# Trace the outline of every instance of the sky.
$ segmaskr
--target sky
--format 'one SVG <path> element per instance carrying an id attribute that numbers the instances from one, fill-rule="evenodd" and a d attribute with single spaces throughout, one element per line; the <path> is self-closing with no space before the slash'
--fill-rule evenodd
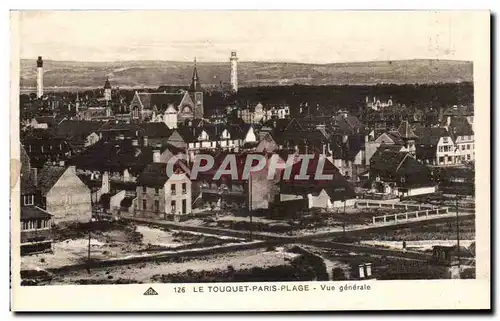
<path id="1" fill-rule="evenodd" d="M 466 12 L 376 12 L 372 11 L 342 12 L 320 11 L 113 11 L 27 11 L 20 13 L 19 43 L 20 58 L 35 59 L 38 55 L 50 60 L 93 61 L 160 60 L 192 61 L 195 56 L 201 62 L 228 61 L 231 51 L 237 51 L 240 61 L 273 61 L 315 63 L 327 63 L 380 60 L 437 59 L 472 60 L 474 41 L 474 31 Z"/>

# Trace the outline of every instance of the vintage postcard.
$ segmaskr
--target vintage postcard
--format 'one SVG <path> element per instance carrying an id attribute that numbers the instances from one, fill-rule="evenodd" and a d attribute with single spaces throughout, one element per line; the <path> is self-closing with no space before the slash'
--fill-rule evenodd
<path id="1" fill-rule="evenodd" d="M 490 12 L 480 11 L 11 11 L 11 310 L 16 311 L 292 311 L 490 309 Z"/>

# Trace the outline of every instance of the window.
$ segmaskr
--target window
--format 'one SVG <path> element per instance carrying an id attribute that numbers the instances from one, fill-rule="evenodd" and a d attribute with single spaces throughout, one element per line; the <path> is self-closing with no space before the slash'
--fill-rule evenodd
<path id="1" fill-rule="evenodd" d="M 187 212 L 187 203 L 186 199 L 183 199 L 182 202 L 182 214 L 186 214 Z"/>
<path id="2" fill-rule="evenodd" d="M 467 144 L 467 150 L 470 150 L 470 146 L 471 148 L 470 144 Z"/>
<path id="3" fill-rule="evenodd" d="M 142 187 L 142 192 L 145 193 L 147 192 L 147 187 L 145 186 Z"/>
<path id="4" fill-rule="evenodd" d="M 159 200 L 155 200 L 154 203 L 154 208 L 155 212 L 159 212 Z"/>
<path id="5" fill-rule="evenodd" d="M 23 205 L 33 205 L 34 203 L 34 195 L 24 195 L 23 198 Z"/>
<path id="6" fill-rule="evenodd" d="M 467 154 L 467 160 L 471 160 L 471 155 L 469 154 Z"/>
<path id="7" fill-rule="evenodd" d="M 38 220 L 36 221 L 37 225 L 37 229 L 41 229 L 42 227 L 42 220 Z"/>
<path id="8" fill-rule="evenodd" d="M 171 195 L 176 195 L 176 184 L 171 184 Z"/>
<path id="9" fill-rule="evenodd" d="M 155 188 L 155 195 L 158 195 L 159 193 L 159 188 Z"/>
<path id="10" fill-rule="evenodd" d="M 443 152 L 443 148 L 441 145 L 439 148 L 439 152 Z"/>
<path id="11" fill-rule="evenodd" d="M 452 162 L 452 156 L 448 156 L 448 162 Z"/>
<path id="12" fill-rule="evenodd" d="M 463 150 L 465 150 L 465 145 L 462 145 L 461 148 Z"/>
<path id="13" fill-rule="evenodd" d="M 448 137 L 443 137 L 443 141 L 444 143 L 448 143 Z"/>
<path id="14" fill-rule="evenodd" d="M 171 213 L 175 213 L 176 207 L 176 201 L 171 201 Z"/>
<path id="15" fill-rule="evenodd" d="M 182 194 L 186 194 L 187 192 L 187 185 L 186 183 L 182 183 Z"/>
<path id="16" fill-rule="evenodd" d="M 143 210 L 146 210 L 147 208 L 147 200 L 145 199 L 143 199 L 142 203 L 143 207 Z"/>
<path id="17" fill-rule="evenodd" d="M 439 157 L 439 162 L 440 164 L 444 163 L 444 157 Z"/>

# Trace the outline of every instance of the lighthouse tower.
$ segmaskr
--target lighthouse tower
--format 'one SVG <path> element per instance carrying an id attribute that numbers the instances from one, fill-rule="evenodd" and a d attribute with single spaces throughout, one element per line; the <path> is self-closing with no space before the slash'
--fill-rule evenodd
<path id="1" fill-rule="evenodd" d="M 109 78 L 107 78 L 104 85 L 104 98 L 107 105 L 111 100 L 111 88 L 112 90 L 109 80 Z"/>
<path id="2" fill-rule="evenodd" d="M 237 70 L 237 66 L 238 58 L 236 52 L 232 51 L 234 52 L 231 52 L 230 63 L 231 68 L 230 79 L 230 84 L 233 91 L 236 92 L 238 91 L 238 85 Z"/>
<path id="3" fill-rule="evenodd" d="M 37 98 L 41 98 L 43 95 L 43 61 L 41 56 L 39 56 L 37 62 Z"/>

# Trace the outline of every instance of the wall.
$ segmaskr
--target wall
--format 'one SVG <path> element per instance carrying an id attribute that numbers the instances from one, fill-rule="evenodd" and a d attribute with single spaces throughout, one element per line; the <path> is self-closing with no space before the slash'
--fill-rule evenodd
<path id="1" fill-rule="evenodd" d="M 248 142 L 256 142 L 257 140 L 255 132 L 253 127 L 249 127 L 249 129 L 244 138 L 243 143 L 244 144 Z"/>
<path id="2" fill-rule="evenodd" d="M 375 153 L 380 145 L 381 144 L 373 141 L 370 141 L 365 143 L 365 165 L 370 165 L 370 161 L 372 157 Z"/>
<path id="3" fill-rule="evenodd" d="M 312 196 L 314 195 L 310 194 L 307 195 L 309 203 L 309 208 L 322 208 L 326 209 L 332 207 L 332 203 L 330 198 L 328 194 L 323 189 L 317 196 Z"/>
<path id="4" fill-rule="evenodd" d="M 126 191 L 124 190 L 123 190 L 114 195 L 110 198 L 110 210 L 117 209 L 118 209 L 122 206 L 120 204 L 123 199 L 124 199 L 126 195 Z"/>
<path id="5" fill-rule="evenodd" d="M 436 190 L 436 186 L 429 186 L 431 187 L 426 187 L 412 188 L 408 190 L 408 192 L 407 196 L 412 196 L 426 194 L 435 193 L 437 189 Z"/>
<path id="6" fill-rule="evenodd" d="M 47 194 L 46 199 L 46 210 L 50 213 L 54 215 L 53 218 L 54 223 L 74 221 L 87 222 L 91 220 L 91 193 L 87 186 L 76 176 L 75 171 L 72 167 L 69 167 L 63 174 L 52 188 Z"/>
<path id="7" fill-rule="evenodd" d="M 84 145 L 86 147 L 90 146 L 94 144 L 100 140 L 99 134 L 98 136 L 97 133 L 94 132 L 87 136 L 86 141 Z"/>
<path id="8" fill-rule="evenodd" d="M 448 136 L 446 137 L 441 137 L 437 145 L 436 154 L 436 158 L 438 165 L 443 165 L 454 164 L 455 162 L 455 147 L 452 138 Z M 440 151 L 440 147 L 446 148 L 449 150 L 447 151 Z M 444 157 L 442 161 L 441 162 L 440 157 Z"/>
<path id="9" fill-rule="evenodd" d="M 456 143 L 457 150 L 456 150 L 455 154 L 457 162 L 462 162 L 471 161 L 475 159 L 475 155 L 474 146 L 475 148 L 474 140 L 474 136 L 472 135 L 470 136 L 458 136 L 455 143 Z"/>
<path id="10" fill-rule="evenodd" d="M 167 219 L 167 215 L 171 213 L 171 202 L 173 199 L 176 203 L 176 214 L 182 215 L 182 200 L 186 199 L 186 214 L 192 213 L 192 201 L 191 180 L 184 174 L 174 174 L 165 184 L 163 188 L 159 188 L 157 194 L 154 187 L 146 187 L 146 193 L 143 192 L 143 186 L 137 186 L 137 197 L 134 202 L 134 207 L 136 216 L 149 218 L 162 219 Z M 171 185 L 176 184 L 176 194 L 171 196 Z M 159 203 L 159 209 L 156 213 L 154 206 L 156 199 Z M 182 194 L 182 183 L 186 183 L 186 193 Z M 143 208 L 143 201 L 146 200 L 146 209 Z"/>
<path id="11" fill-rule="evenodd" d="M 165 199 L 166 201 L 164 207 L 166 213 L 171 213 L 171 201 L 176 201 L 175 214 L 181 215 L 190 214 L 192 211 L 191 207 L 192 205 L 192 183 L 190 179 L 184 174 L 180 174 L 178 175 L 174 174 L 165 184 Z M 176 185 L 176 194 L 171 196 L 171 187 L 172 183 Z M 182 214 L 182 200 L 186 200 L 186 212 Z M 186 182 L 186 192 L 184 195 L 182 192 L 182 184 Z"/>
<path id="12" fill-rule="evenodd" d="M 332 205 L 333 208 L 343 208 L 344 206 L 344 202 L 339 200 L 338 201 L 334 201 Z M 345 205 L 347 207 L 353 207 L 355 205 L 356 201 L 356 199 L 348 199 L 350 200 L 346 200 Z"/>
<path id="13" fill-rule="evenodd" d="M 259 143 L 256 149 L 257 152 L 262 152 L 264 151 L 271 152 L 277 149 L 278 149 L 278 145 L 276 143 L 269 134 L 265 136 L 264 137 Z"/>

